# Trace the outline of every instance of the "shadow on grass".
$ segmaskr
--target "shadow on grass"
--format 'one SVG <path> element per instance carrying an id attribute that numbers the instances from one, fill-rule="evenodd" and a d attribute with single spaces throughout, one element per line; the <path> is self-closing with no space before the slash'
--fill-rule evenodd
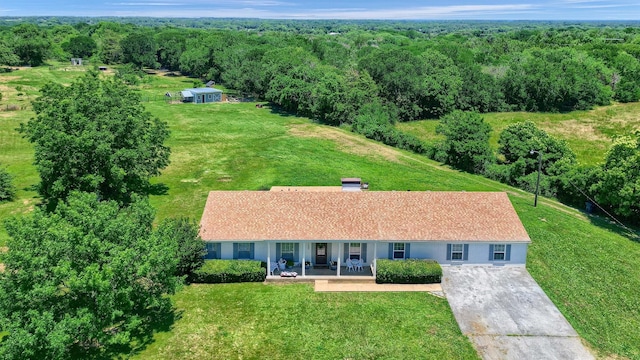
<path id="1" fill-rule="evenodd" d="M 146 322 L 138 326 L 132 331 L 130 344 L 124 345 L 109 345 L 90 351 L 83 349 L 77 349 L 72 355 L 72 359 L 108 360 L 128 358 L 145 350 L 147 346 L 154 342 L 153 335 L 160 332 L 167 332 L 171 331 L 175 322 L 180 319 L 182 315 L 182 311 L 176 311 L 171 304 L 169 299 L 165 299 L 167 300 L 157 309 L 145 314 Z"/>
<path id="2" fill-rule="evenodd" d="M 271 103 L 264 105 L 263 104 L 263 108 L 267 108 L 270 109 L 271 113 L 285 117 L 289 117 L 298 116 L 295 114 L 287 111 L 282 108 L 281 107 Z"/>
<path id="3" fill-rule="evenodd" d="M 145 190 L 146 194 L 149 195 L 153 195 L 157 196 L 160 195 L 168 195 L 168 192 L 169 188 L 166 184 L 162 183 L 157 183 L 159 184 L 150 184 Z"/>
<path id="4" fill-rule="evenodd" d="M 635 242 L 640 243 L 640 231 L 637 225 L 633 225 L 625 224 L 622 226 L 618 223 L 602 214 L 587 214 L 591 223 L 592 224 L 599 227 L 607 230 L 617 234 L 630 240 Z"/>

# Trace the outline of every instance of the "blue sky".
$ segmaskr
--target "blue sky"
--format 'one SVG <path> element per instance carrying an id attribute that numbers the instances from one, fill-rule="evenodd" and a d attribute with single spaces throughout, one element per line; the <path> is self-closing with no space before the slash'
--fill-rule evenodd
<path id="1" fill-rule="evenodd" d="M 453 0 L 415 1 L 371 0 L 341 1 L 280 0 L 114 0 L 102 1 L 80 0 L 73 1 L 51 0 L 2 0 L 0 7 L 0 16 L 139 16 L 162 17 L 229 17 L 295 19 L 391 19 L 460 20 L 469 19 L 492 20 L 640 20 L 640 2 L 636 0 L 539 0 L 485 0 L 477 1 Z"/>

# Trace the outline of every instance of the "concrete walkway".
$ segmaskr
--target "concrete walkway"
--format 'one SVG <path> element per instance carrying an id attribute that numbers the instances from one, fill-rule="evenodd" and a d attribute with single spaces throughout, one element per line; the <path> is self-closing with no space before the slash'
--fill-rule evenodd
<path id="1" fill-rule="evenodd" d="M 443 267 L 443 279 L 442 288 L 462 332 L 469 337 L 482 358 L 489 360 L 515 359 L 519 360 L 570 359 L 594 359 L 593 355 L 585 348 L 576 332 L 542 290 L 524 267 L 461 266 Z"/>
<path id="2" fill-rule="evenodd" d="M 340 282 L 328 280 L 315 280 L 315 284 L 314 288 L 316 292 L 428 292 L 441 297 L 443 296 L 441 284 L 377 284 L 374 282 Z"/>

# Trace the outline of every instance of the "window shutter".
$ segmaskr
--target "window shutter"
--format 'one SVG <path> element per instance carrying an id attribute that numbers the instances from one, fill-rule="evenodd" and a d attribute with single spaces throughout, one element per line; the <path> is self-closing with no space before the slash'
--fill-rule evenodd
<path id="1" fill-rule="evenodd" d="M 393 243 L 389 243 L 388 250 L 388 259 L 393 260 Z"/>
<path id="2" fill-rule="evenodd" d="M 506 246 L 506 250 L 505 259 L 506 261 L 510 261 L 511 249 L 511 244 L 507 244 Z"/>
<path id="3" fill-rule="evenodd" d="M 216 259 L 221 259 L 221 243 L 217 243 L 215 244 L 216 254 Z"/>
<path id="4" fill-rule="evenodd" d="M 332 257 L 332 253 L 331 252 L 332 248 L 332 244 L 330 243 L 328 243 L 327 246 L 326 255 L 327 253 L 327 260 L 330 261 L 331 261 Z"/>
<path id="5" fill-rule="evenodd" d="M 294 261 L 299 261 L 299 243 L 295 243 L 294 246 Z"/>
<path id="6" fill-rule="evenodd" d="M 447 249 L 446 260 L 451 260 L 451 254 L 452 246 L 451 244 L 447 244 Z"/>
<path id="7" fill-rule="evenodd" d="M 278 259 L 278 260 L 282 257 L 281 252 L 281 243 L 276 243 L 276 259 Z"/>
<path id="8" fill-rule="evenodd" d="M 409 259 L 410 257 L 410 246 L 411 244 L 409 243 L 405 243 L 405 259 Z"/>
<path id="9" fill-rule="evenodd" d="M 469 244 L 464 244 L 463 249 L 463 260 L 466 261 L 468 260 Z"/>
<path id="10" fill-rule="evenodd" d="M 233 243 L 233 259 L 238 259 L 238 243 Z"/>
<path id="11" fill-rule="evenodd" d="M 255 245 L 255 243 L 250 243 L 250 254 L 249 258 L 252 259 L 254 259 Z"/>
<path id="12" fill-rule="evenodd" d="M 494 259 L 494 246 L 492 243 L 489 247 L 489 261 L 493 261 Z"/>
<path id="13" fill-rule="evenodd" d="M 344 257 L 343 261 L 346 262 L 346 259 L 349 258 L 349 247 L 350 243 L 345 243 L 344 246 Z"/>
<path id="14" fill-rule="evenodd" d="M 361 258 L 363 262 L 366 262 L 367 252 L 367 245 L 366 243 L 362 243 L 361 246 Z"/>

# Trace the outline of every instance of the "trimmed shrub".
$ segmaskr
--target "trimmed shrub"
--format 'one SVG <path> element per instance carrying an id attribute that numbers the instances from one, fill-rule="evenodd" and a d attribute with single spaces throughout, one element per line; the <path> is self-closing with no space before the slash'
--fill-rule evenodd
<path id="1" fill-rule="evenodd" d="M 442 276 L 442 270 L 440 265 L 434 260 L 411 259 L 403 260 L 398 260 L 378 259 L 376 263 L 377 267 L 376 272 L 376 283 L 416 284 L 440 283 Z"/>
<path id="2" fill-rule="evenodd" d="M 193 283 L 207 283 L 211 284 L 216 283 L 258 282 L 263 282 L 266 277 L 266 270 L 262 266 L 261 261 L 233 260 L 206 260 L 203 266 L 193 273 Z"/>

